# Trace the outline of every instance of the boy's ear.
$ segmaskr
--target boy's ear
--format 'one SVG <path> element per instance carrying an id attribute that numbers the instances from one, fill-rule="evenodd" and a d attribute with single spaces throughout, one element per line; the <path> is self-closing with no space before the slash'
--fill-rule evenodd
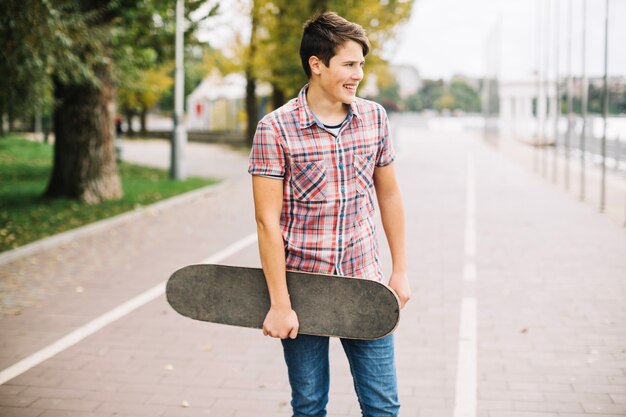
<path id="1" fill-rule="evenodd" d="M 323 63 L 319 58 L 315 56 L 311 56 L 308 61 L 311 71 L 312 74 L 319 75 L 321 74 L 321 70 L 320 66 L 324 64 Z"/>

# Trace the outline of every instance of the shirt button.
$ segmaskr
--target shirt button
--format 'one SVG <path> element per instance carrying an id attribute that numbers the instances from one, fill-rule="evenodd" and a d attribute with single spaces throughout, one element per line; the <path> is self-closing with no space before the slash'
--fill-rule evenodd
<path id="1" fill-rule="evenodd" d="M 343 187 L 341 187 L 340 190 L 341 193 L 345 193 L 345 188 Z"/>
<path id="2" fill-rule="evenodd" d="M 343 240 L 342 237 L 339 237 L 338 241 L 339 241 L 340 244 Z"/>
<path id="3" fill-rule="evenodd" d="M 344 167 L 343 163 L 339 163 L 338 167 L 340 168 L 338 169 L 343 169 Z"/>

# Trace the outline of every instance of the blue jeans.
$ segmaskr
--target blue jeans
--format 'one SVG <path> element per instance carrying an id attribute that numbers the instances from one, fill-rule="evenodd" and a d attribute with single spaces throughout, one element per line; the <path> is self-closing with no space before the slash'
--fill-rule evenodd
<path id="1" fill-rule="evenodd" d="M 399 410 L 394 354 L 393 334 L 380 339 L 374 340 L 360 340 L 340 339 L 348 359 L 358 400 L 364 417 L 387 417 L 398 416 Z M 329 337 L 298 335 L 296 339 L 283 339 L 282 343 L 292 392 L 293 417 L 325 417 L 328 400 L 329 382 Z"/>

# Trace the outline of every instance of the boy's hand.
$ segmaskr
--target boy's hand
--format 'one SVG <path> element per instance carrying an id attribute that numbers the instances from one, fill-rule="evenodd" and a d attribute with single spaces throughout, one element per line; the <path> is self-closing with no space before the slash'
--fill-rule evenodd
<path id="1" fill-rule="evenodd" d="M 411 297 L 411 291 L 410 287 L 406 273 L 392 273 L 389 283 L 389 287 L 393 289 L 398 297 L 400 302 L 401 309 L 404 307 Z"/>
<path id="2" fill-rule="evenodd" d="M 267 336 L 268 335 L 272 337 L 284 339 L 288 338 L 295 339 L 298 333 L 299 323 L 296 313 L 291 307 L 271 307 L 267 314 L 263 324 L 263 334 Z"/>

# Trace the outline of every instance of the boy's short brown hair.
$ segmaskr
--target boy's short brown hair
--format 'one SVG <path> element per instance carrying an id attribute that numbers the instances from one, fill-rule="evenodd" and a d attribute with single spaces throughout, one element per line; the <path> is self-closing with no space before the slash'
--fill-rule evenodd
<path id="1" fill-rule="evenodd" d="M 336 49 L 347 41 L 351 40 L 361 45 L 363 52 L 363 56 L 367 55 L 370 49 L 370 44 L 365 31 L 362 26 L 347 20 L 333 12 L 326 12 L 317 14 L 308 20 L 304 25 L 304 29 L 299 52 L 304 70 L 309 80 L 311 76 L 311 69 L 308 61 L 311 56 L 317 56 L 327 67 L 331 59 L 336 53 Z"/>

